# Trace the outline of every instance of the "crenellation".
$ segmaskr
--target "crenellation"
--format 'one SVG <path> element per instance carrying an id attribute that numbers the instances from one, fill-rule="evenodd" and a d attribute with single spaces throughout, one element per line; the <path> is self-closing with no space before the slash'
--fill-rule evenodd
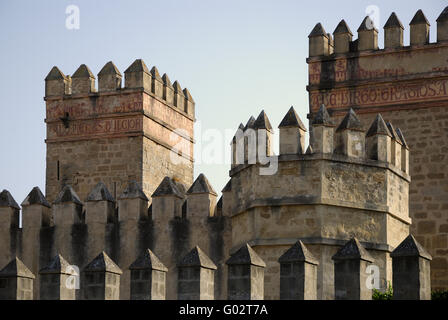
<path id="1" fill-rule="evenodd" d="M 401 236 L 406 232 L 399 221 L 413 222 L 408 227 L 435 258 L 437 263 L 431 265 L 431 284 L 434 289 L 445 290 L 448 277 L 446 266 L 448 260 L 447 251 L 448 242 L 438 241 L 445 236 L 446 215 L 444 211 L 447 207 L 447 193 L 444 180 L 447 175 L 445 166 L 446 138 L 443 133 L 447 126 L 446 119 L 446 108 L 448 99 L 446 58 L 448 50 L 446 32 L 447 8 L 444 8 L 437 19 L 437 42 L 430 42 L 430 23 L 422 10 L 418 10 L 410 23 L 410 27 L 405 30 L 396 13 L 392 13 L 384 26 L 384 49 L 360 51 L 360 38 L 350 42 L 350 52 L 324 56 L 310 55 L 307 61 L 309 65 L 309 83 L 308 87 L 310 106 L 309 117 L 311 124 L 321 105 L 324 103 L 333 121 L 341 121 L 350 107 L 355 109 L 364 129 L 368 131 L 378 112 L 388 122 L 401 129 L 401 135 L 407 139 L 402 140 L 398 130 L 391 130 L 390 155 L 390 171 L 387 176 L 390 182 L 387 193 L 389 198 L 388 205 L 393 211 L 398 213 L 396 219 L 389 215 L 387 223 Z M 367 158 L 377 158 L 378 150 L 376 142 L 387 146 L 389 139 L 386 135 L 366 135 Z M 400 212 L 409 200 L 409 216 Z M 400 176 L 407 177 L 411 184 L 402 185 Z M 390 232 L 390 242 L 398 244 L 394 232 Z M 410 38 L 410 45 L 403 45 L 403 39 L 406 35 Z M 314 128 L 310 126 L 310 141 L 313 142 Z M 403 193 L 401 188 L 408 188 L 410 194 Z M 386 154 L 390 148 L 381 148 Z M 388 155 L 383 153 L 382 158 L 387 159 Z M 432 245 L 437 242 L 437 249 Z"/>

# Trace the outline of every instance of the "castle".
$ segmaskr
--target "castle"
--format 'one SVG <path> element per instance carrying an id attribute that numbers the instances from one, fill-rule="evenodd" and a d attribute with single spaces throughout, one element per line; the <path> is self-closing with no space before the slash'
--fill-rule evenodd
<path id="1" fill-rule="evenodd" d="M 190 92 L 138 59 L 124 73 L 124 88 L 121 73 L 111 61 L 98 72 L 98 91 L 95 77 L 86 65 L 82 65 L 69 77 L 54 66 L 45 79 L 47 165 L 45 195 L 35 186 L 20 206 L 6 189 L 0 196 L 0 298 L 9 299 L 309 299 L 371 299 L 371 288 L 366 288 L 366 268 L 373 265 L 379 269 L 379 285 L 383 290 L 389 281 L 394 283 L 397 297 L 428 299 L 432 288 L 447 288 L 447 223 L 443 212 L 448 204 L 444 163 L 447 121 L 445 106 L 447 101 L 448 6 L 437 19 L 438 43 L 429 43 L 429 24 L 420 10 L 411 22 L 411 46 L 403 47 L 403 27 L 394 12 L 385 25 L 385 50 L 377 49 L 377 31 L 366 17 L 358 30 L 358 39 L 352 42 L 352 32 L 343 20 L 337 27 L 332 38 L 319 22 L 309 36 L 309 48 L 310 144 L 305 146 L 306 128 L 292 106 L 278 126 L 280 155 L 272 154 L 273 128 L 264 111 L 239 126 L 231 143 L 232 153 L 231 176 L 220 197 L 202 173 L 193 182 L 193 126 L 195 119 L 195 103 Z M 63 285 L 75 272 L 72 266 L 78 266 L 81 272 L 80 291 Z M 22 229 L 18 224 L 21 209 Z"/>

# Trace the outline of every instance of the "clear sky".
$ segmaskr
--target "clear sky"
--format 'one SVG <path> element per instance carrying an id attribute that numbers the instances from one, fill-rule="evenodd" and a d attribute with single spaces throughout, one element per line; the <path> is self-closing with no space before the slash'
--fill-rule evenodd
<path id="1" fill-rule="evenodd" d="M 0 0 L 0 70 L 4 73 L 0 80 L 0 133 L 1 137 L 0 176 L 0 189 L 8 189 L 20 204 L 34 185 L 45 191 L 45 127 L 44 78 L 55 64 L 66 74 L 73 74 L 80 64 L 87 64 L 96 76 L 105 63 L 112 60 L 122 72 L 137 58 L 142 58 L 149 67 L 156 65 L 162 75 L 165 71 L 172 81 L 179 80 L 181 85 L 189 88 L 196 102 L 197 129 L 194 138 L 206 147 L 211 141 L 204 141 L 207 129 L 235 131 L 241 121 L 245 124 L 250 115 L 257 116 L 263 108 L 275 129 L 292 104 L 307 126 L 308 95 L 306 90 L 307 74 L 308 34 L 317 22 L 321 22 L 328 33 L 332 33 L 340 20 L 345 19 L 354 34 L 365 16 L 367 7 L 374 4 L 379 10 L 379 44 L 383 44 L 383 26 L 391 12 L 395 11 L 405 27 L 405 46 L 409 43 L 409 23 L 416 11 L 422 9 L 431 24 L 431 42 L 436 40 L 436 19 L 448 2 L 439 0 L 377 1 L 354 0 L 350 1 L 246 0 L 198 0 L 94 1 L 66 0 L 40 1 Z M 195 165 L 195 177 L 202 171 L 219 193 L 228 179 L 229 163 L 210 164 L 202 162 Z M 77 5 L 80 11 L 80 28 L 74 31 L 66 28 L 66 8 L 70 5 Z M 229 149 L 228 140 L 221 146 Z M 278 130 L 275 144 L 278 151 Z"/>

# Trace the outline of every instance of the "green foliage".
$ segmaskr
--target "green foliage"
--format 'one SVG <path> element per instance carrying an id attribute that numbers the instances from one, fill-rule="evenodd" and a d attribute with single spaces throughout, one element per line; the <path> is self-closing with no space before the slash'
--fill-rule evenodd
<path id="1" fill-rule="evenodd" d="M 448 290 L 438 290 L 431 292 L 431 299 L 434 300 L 448 300 Z"/>
<path id="2" fill-rule="evenodd" d="M 393 290 L 391 285 L 389 281 L 388 283 L 388 286 L 385 292 L 381 292 L 380 290 L 374 289 L 373 288 L 372 296 L 372 300 L 392 300 L 393 296 Z"/>

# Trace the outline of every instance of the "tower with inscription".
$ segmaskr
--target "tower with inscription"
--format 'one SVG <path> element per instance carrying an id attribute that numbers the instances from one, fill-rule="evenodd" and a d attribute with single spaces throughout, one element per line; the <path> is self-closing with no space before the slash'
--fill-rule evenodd
<path id="1" fill-rule="evenodd" d="M 136 181 L 147 194 L 152 194 L 163 178 L 169 176 L 181 183 L 189 186 L 193 181 L 193 126 L 195 119 L 194 101 L 188 90 L 181 87 L 177 80 L 172 84 L 166 73 L 161 77 L 155 65 L 150 71 L 143 61 L 138 58 L 124 73 L 124 86 L 122 86 L 122 75 L 112 62 L 108 62 L 98 74 L 98 89 L 95 88 L 95 76 L 85 64 L 81 65 L 72 76 L 66 76 L 55 66 L 45 78 L 45 89 L 47 138 L 46 197 L 51 203 L 64 185 L 70 185 L 83 200 L 92 188 L 101 180 L 115 197 L 123 192 L 129 181 Z"/>
<path id="2" fill-rule="evenodd" d="M 355 110 L 365 130 L 377 114 L 381 113 L 386 122 L 392 122 L 401 129 L 397 133 L 406 135 L 406 142 L 396 135 L 391 138 L 398 144 L 397 149 L 410 147 L 412 151 L 409 170 L 411 177 L 409 207 L 412 220 L 411 231 L 434 257 L 431 266 L 433 289 L 446 289 L 448 285 L 448 168 L 446 164 L 448 147 L 448 6 L 442 12 L 436 20 L 437 38 L 433 40 L 429 37 L 430 23 L 420 9 L 409 23 L 409 33 L 405 32 L 405 28 L 395 13 L 391 14 L 384 26 L 384 48 L 378 48 L 378 30 L 368 16 L 364 19 L 358 29 L 358 38 L 353 41 L 353 33 L 343 19 L 336 27 L 332 35 L 326 32 L 319 22 L 309 35 L 309 57 L 307 61 L 309 68 L 309 119 L 314 118 L 321 104 L 325 104 L 332 118 L 340 120 L 351 107 Z M 404 38 L 409 39 L 409 45 L 404 44 Z"/>

